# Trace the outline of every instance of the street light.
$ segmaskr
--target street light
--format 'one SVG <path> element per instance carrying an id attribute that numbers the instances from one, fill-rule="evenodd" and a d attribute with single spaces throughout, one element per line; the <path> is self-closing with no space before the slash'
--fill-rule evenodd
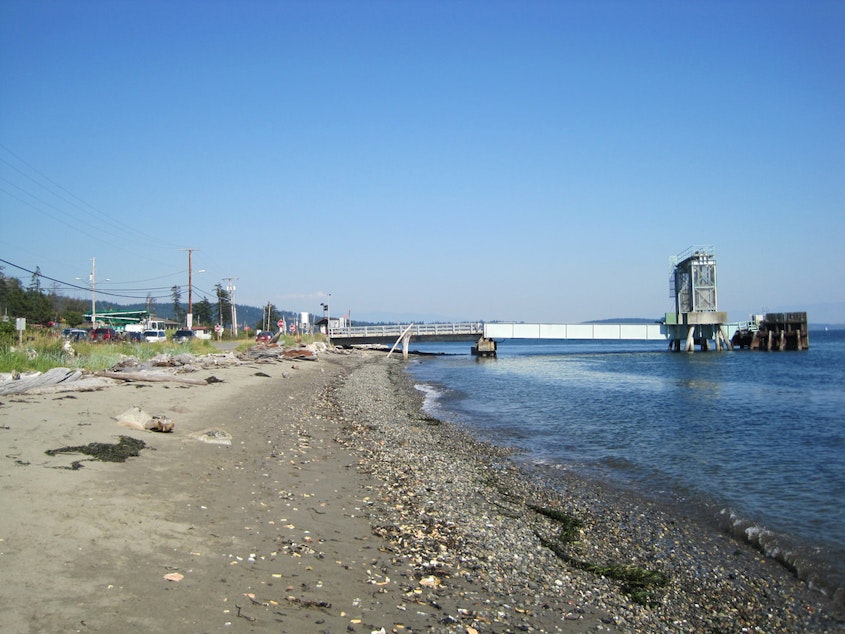
<path id="1" fill-rule="evenodd" d="M 92 301 L 91 318 L 92 328 L 96 330 L 96 295 L 95 291 L 96 281 L 96 258 L 92 256 L 92 271 L 89 277 L 91 292 L 91 303 Z M 81 281 L 83 279 L 78 277 L 76 279 Z M 108 277 L 105 281 L 109 281 Z"/>

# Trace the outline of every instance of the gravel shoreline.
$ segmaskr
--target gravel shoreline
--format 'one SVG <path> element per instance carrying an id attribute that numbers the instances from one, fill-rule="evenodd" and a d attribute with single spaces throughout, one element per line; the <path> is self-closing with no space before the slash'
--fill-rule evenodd
<path id="1" fill-rule="evenodd" d="M 423 397 L 403 370 L 402 361 L 368 353 L 350 355 L 346 378 L 329 388 L 325 400 L 338 427 L 338 441 L 361 456 L 360 469 L 380 484 L 369 509 L 374 532 L 392 545 L 392 564 L 404 570 L 407 598 L 431 614 L 424 628 L 432 632 L 828 632 L 845 631 L 842 611 L 783 568 L 757 551 L 686 518 L 671 516 L 646 501 L 632 499 L 564 472 L 562 492 L 542 485 L 516 464 L 509 450 L 479 441 L 455 425 L 430 418 L 422 409 Z"/>

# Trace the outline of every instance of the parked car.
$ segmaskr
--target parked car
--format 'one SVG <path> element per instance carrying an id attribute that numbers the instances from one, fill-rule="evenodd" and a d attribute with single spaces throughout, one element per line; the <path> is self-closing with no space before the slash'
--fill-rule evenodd
<path id="1" fill-rule="evenodd" d="M 63 330 L 63 336 L 70 341 L 78 341 L 85 340 L 89 338 L 89 331 L 85 329 L 71 328 Z"/>
<path id="2" fill-rule="evenodd" d="M 189 329 L 180 329 L 175 332 L 173 336 L 173 342 L 178 343 L 189 342 L 193 340 L 195 336 L 194 331 Z"/>
<path id="3" fill-rule="evenodd" d="M 97 341 L 108 342 L 115 342 L 119 341 L 119 336 L 116 330 L 110 327 L 100 327 L 102 328 L 97 328 L 91 332 L 91 340 L 97 342 Z"/>
<path id="4" fill-rule="evenodd" d="M 140 343 L 144 341 L 143 333 L 138 331 L 128 331 L 123 334 L 124 339 L 132 343 Z"/>
<path id="5" fill-rule="evenodd" d="M 163 330 L 147 330 L 143 332 L 144 341 L 151 343 L 162 342 L 166 341 L 166 332 Z"/>
<path id="6" fill-rule="evenodd" d="M 272 338 L 274 333 L 267 331 L 258 331 L 256 338 L 256 342 L 269 342 Z"/>

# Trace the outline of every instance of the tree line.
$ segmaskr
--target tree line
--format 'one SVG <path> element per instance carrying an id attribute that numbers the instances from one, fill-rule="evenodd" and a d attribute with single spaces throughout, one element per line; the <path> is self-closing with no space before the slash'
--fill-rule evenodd
<path id="1" fill-rule="evenodd" d="M 66 324 L 69 328 L 86 324 L 86 314 L 90 315 L 91 304 L 89 300 L 69 297 L 59 294 L 55 286 L 48 290 L 43 287 L 39 267 L 35 269 L 27 286 L 19 279 L 5 275 L 0 266 L 0 319 L 5 322 L 21 317 L 26 319 L 28 325 Z M 215 287 L 215 303 L 204 297 L 192 305 L 193 324 L 209 326 L 219 323 L 226 328 L 232 325 L 232 308 L 231 295 L 223 285 L 218 283 Z M 180 286 L 172 286 L 171 291 L 171 305 L 158 305 L 153 297 L 148 294 L 144 307 L 151 314 L 161 311 L 160 317 L 184 323 L 188 308 L 182 301 L 182 292 Z M 275 324 L 281 313 L 270 303 L 265 309 L 270 315 L 255 328 L 265 328 L 264 323 Z M 97 301 L 97 311 L 122 310 L 132 310 L 136 307 L 119 306 L 108 301 Z"/>

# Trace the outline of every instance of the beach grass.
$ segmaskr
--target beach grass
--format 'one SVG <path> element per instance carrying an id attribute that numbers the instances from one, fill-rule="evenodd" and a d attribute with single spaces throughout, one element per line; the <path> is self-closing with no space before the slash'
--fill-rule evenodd
<path id="1" fill-rule="evenodd" d="M 84 341 L 69 342 L 51 333 L 28 335 L 21 345 L 9 338 L 0 342 L 0 372 L 6 373 L 21 372 L 43 372 L 55 367 L 63 367 L 93 371 L 108 370 L 129 356 L 141 362 L 163 354 L 177 355 L 187 353 L 199 356 L 212 353 L 218 350 L 210 339 L 197 339 L 183 343 L 175 343 L 171 341 L 152 343 L 124 342 L 108 343 Z M 297 336 L 285 335 L 278 340 L 277 345 L 281 347 L 326 340 L 323 335 Z M 243 352 L 257 344 L 251 337 L 237 343 L 236 351 Z"/>
<path id="2" fill-rule="evenodd" d="M 158 343 L 139 343 L 121 342 L 117 343 L 69 342 L 55 336 L 37 335 L 28 339 L 21 345 L 0 345 L 0 372 L 10 373 L 17 372 L 43 372 L 55 367 L 63 367 L 96 371 L 109 369 L 128 357 L 144 361 L 162 354 L 175 354 L 188 353 L 196 355 L 207 354 L 216 350 L 209 340 L 198 340 L 187 343 L 162 342 Z"/>

